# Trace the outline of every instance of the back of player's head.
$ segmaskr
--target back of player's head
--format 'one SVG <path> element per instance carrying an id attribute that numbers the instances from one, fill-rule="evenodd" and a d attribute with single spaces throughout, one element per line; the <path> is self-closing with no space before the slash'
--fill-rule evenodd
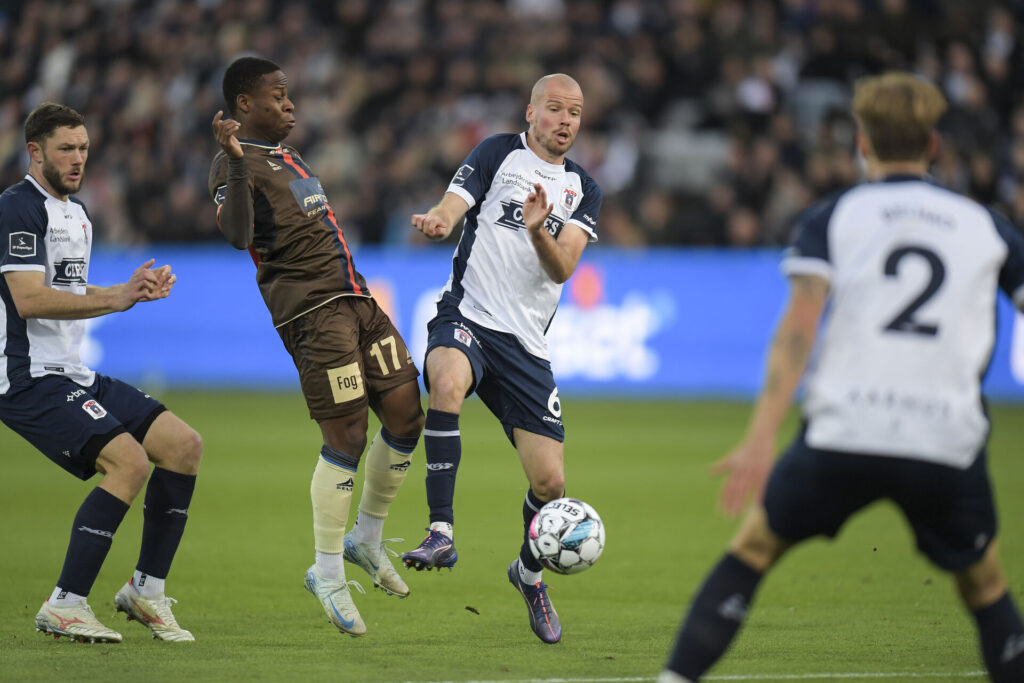
<path id="1" fill-rule="evenodd" d="M 884 162 L 920 160 L 926 156 L 932 132 L 937 122 L 946 111 L 947 103 L 940 91 L 932 84 L 912 74 L 904 72 L 891 72 L 882 75 L 864 78 L 857 81 L 853 101 L 853 113 L 870 144 L 871 149 L 877 159 Z"/>
<path id="2" fill-rule="evenodd" d="M 28 116 L 25 123 L 24 130 L 26 143 L 33 142 L 40 144 L 60 127 L 76 128 L 85 125 L 85 119 L 79 112 L 64 105 L 48 102 L 44 102 L 36 107 Z"/>
<path id="3" fill-rule="evenodd" d="M 236 102 L 239 95 L 252 93 L 261 78 L 266 74 L 281 70 L 280 66 L 269 60 L 257 57 L 241 57 L 233 62 L 226 70 L 222 84 L 222 91 L 230 114 L 234 115 L 236 111 Z"/>

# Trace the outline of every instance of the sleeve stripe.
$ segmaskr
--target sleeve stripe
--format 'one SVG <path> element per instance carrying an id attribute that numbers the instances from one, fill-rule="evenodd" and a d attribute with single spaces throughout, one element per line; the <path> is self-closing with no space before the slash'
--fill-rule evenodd
<path id="1" fill-rule="evenodd" d="M 570 219 L 567 223 L 579 226 L 582 229 L 590 236 L 589 242 L 598 242 L 598 237 L 595 231 L 591 227 L 580 221 L 575 219 Z"/>
<path id="2" fill-rule="evenodd" d="M 780 266 L 780 270 L 787 276 L 796 275 L 814 275 L 822 277 L 831 282 L 834 272 L 834 268 L 826 261 L 822 259 L 810 257 L 790 257 L 783 260 Z"/>
<path id="3" fill-rule="evenodd" d="M 455 185 L 450 185 L 447 189 L 447 191 L 457 195 L 467 202 L 469 208 L 472 208 L 477 202 L 475 198 L 467 191 L 463 187 Z"/>
<path id="4" fill-rule="evenodd" d="M 8 264 L 0 267 L 0 272 L 19 271 L 40 271 L 45 272 L 45 265 L 41 264 Z"/>

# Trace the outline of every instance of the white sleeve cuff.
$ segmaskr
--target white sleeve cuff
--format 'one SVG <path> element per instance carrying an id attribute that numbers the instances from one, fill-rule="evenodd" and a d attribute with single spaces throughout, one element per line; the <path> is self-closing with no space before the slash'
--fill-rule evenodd
<path id="1" fill-rule="evenodd" d="M 570 224 L 579 226 L 582 229 L 589 235 L 589 242 L 593 243 L 598 241 L 598 237 L 595 231 L 591 227 L 580 221 L 576 220 L 569 220 L 568 223 Z"/>
<path id="2" fill-rule="evenodd" d="M 41 264 L 8 264 L 0 267 L 0 272 L 21 271 L 38 271 L 45 272 L 45 266 Z"/>
<path id="3" fill-rule="evenodd" d="M 447 192 L 450 192 L 462 198 L 467 203 L 469 208 L 471 208 L 477 203 L 475 198 L 461 186 L 455 185 L 451 185 L 447 188 Z"/>
<path id="4" fill-rule="evenodd" d="M 780 266 L 780 270 L 787 276 L 800 275 L 808 275 L 819 276 L 830 282 L 831 282 L 834 272 L 834 268 L 826 261 L 822 259 L 811 257 L 788 257 L 783 260 Z"/>

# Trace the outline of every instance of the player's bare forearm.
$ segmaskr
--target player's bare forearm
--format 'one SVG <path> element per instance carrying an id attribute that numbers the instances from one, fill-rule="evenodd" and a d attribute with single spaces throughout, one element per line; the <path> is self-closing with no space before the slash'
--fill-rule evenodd
<path id="1" fill-rule="evenodd" d="M 559 284 L 566 282 L 573 273 L 578 262 L 578 255 L 574 256 L 547 232 L 546 228 L 542 228 L 530 231 L 530 236 L 542 267 L 550 279 Z"/>
<path id="2" fill-rule="evenodd" d="M 468 203 L 460 196 L 451 192 L 447 192 L 439 203 L 430 209 L 424 214 L 414 214 L 411 218 L 411 224 L 429 239 L 434 240 L 445 239 L 462 219 L 469 208 Z"/>
<path id="3" fill-rule="evenodd" d="M 547 221 L 553 210 L 553 205 L 548 203 L 545 188 L 539 183 L 534 183 L 532 192 L 526 197 L 523 206 L 523 220 L 544 271 L 554 282 L 561 284 L 567 281 L 574 271 L 578 263 L 580 255 L 588 240 L 587 236 L 583 231 L 568 224 L 564 226 L 557 239 L 548 232 Z"/>
<path id="4" fill-rule="evenodd" d="M 70 320 L 92 318 L 122 310 L 116 307 L 118 298 L 111 287 L 88 287 L 86 296 L 54 289 L 41 284 L 37 287 L 16 284 L 11 286 L 12 281 L 11 274 L 7 274 L 7 278 L 18 315 L 24 319 L 37 319 Z"/>
<path id="5" fill-rule="evenodd" d="M 752 497 L 760 500 L 773 465 L 777 432 L 788 410 L 810 354 L 827 291 L 827 282 L 820 278 L 807 276 L 797 276 L 792 279 L 790 300 L 770 347 L 765 381 L 755 405 L 745 437 L 737 447 L 711 468 L 714 472 L 729 474 L 720 497 L 720 505 L 725 512 L 732 515 L 738 514 Z"/>
<path id="6" fill-rule="evenodd" d="M 85 295 L 64 291 L 46 286 L 44 274 L 40 271 L 19 271 L 6 273 L 5 277 L 18 313 L 22 318 L 61 319 L 85 319 L 127 310 L 140 301 L 148 301 L 167 297 L 176 279 L 168 265 L 152 270 L 154 260 L 150 259 L 135 270 L 127 282 L 109 287 L 86 285 Z"/>
<path id="7" fill-rule="evenodd" d="M 747 438 L 761 438 L 773 440 L 792 402 L 796 389 L 803 374 L 813 345 L 828 289 L 827 282 L 821 278 L 812 276 L 794 276 L 791 280 L 791 295 L 789 303 L 775 334 L 770 348 L 765 379 L 754 409 Z"/>

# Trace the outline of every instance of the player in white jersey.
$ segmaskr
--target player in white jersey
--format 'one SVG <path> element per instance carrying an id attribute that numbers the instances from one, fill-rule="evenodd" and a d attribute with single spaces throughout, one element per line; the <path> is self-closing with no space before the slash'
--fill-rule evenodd
<path id="1" fill-rule="evenodd" d="M 693 601 L 660 682 L 695 681 L 723 655 L 747 615 L 751 597 L 763 576 L 791 546 L 815 535 L 834 536 L 849 517 L 876 499 L 889 498 L 900 508 L 914 531 L 918 548 L 936 565 L 954 575 L 960 597 L 976 621 L 983 659 L 994 682 L 1024 681 L 1024 623 L 1007 589 L 995 542 L 996 516 L 986 465 L 985 445 L 989 427 L 979 386 L 993 348 L 997 288 L 1024 309 L 1024 235 L 998 215 L 932 182 L 925 174 L 940 142 L 934 127 L 947 105 L 936 87 L 907 73 L 891 73 L 858 82 L 852 108 L 858 127 L 858 147 L 867 162 L 868 181 L 812 208 L 800 216 L 795 244 L 782 263 L 791 281 L 791 296 L 770 349 L 766 378 L 742 443 L 716 466 L 729 475 L 721 499 L 726 512 L 737 514 L 751 495 L 756 500 L 722 560 L 713 568 Z M 807 378 L 803 430 L 773 468 L 775 438 L 808 360 L 828 300 L 816 361 Z"/>
<path id="2" fill-rule="evenodd" d="M 584 97 L 576 81 L 563 73 L 545 76 L 535 84 L 525 116 L 530 128 L 524 133 L 491 136 L 476 147 L 458 169 L 441 202 L 425 214 L 413 215 L 412 224 L 430 239 L 444 239 L 465 216 L 464 230 L 453 258 L 452 276 L 438 298 L 438 315 L 430 322 L 424 380 L 431 393 L 424 434 L 427 465 L 426 483 L 431 525 L 421 546 L 402 555 L 406 565 L 418 569 L 452 567 L 457 559 L 453 538 L 455 476 L 462 453 L 458 421 L 464 398 L 475 391 L 500 421 L 520 457 L 529 485 L 523 506 L 524 538 L 518 558 L 508 567 L 508 578 L 528 603 L 531 627 L 541 640 L 552 644 L 561 638 L 561 626 L 541 578 L 541 568 L 526 546 L 526 529 L 541 505 L 564 494 L 563 439 L 560 402 L 550 365 L 545 334 L 556 309 L 563 283 L 571 276 L 587 243 L 597 240 L 596 228 L 601 204 L 601 190 L 584 170 L 565 157 L 579 131 Z"/>
<path id="3" fill-rule="evenodd" d="M 135 573 L 114 597 L 115 608 L 149 628 L 157 639 L 191 642 L 193 635 L 177 624 L 163 585 L 183 533 L 203 446 L 198 434 L 156 400 L 133 387 L 90 370 L 79 357 L 86 319 L 129 309 L 137 302 L 167 298 L 176 280 L 168 265 L 152 270 L 152 259 L 135 270 L 128 282 L 105 288 L 88 284 L 92 226 L 83 204 L 72 196 L 81 186 L 90 143 L 82 115 L 67 107 L 44 102 L 26 120 L 25 135 L 31 167 L 26 178 L 0 196 L 0 419 L 62 468 L 85 481 L 98 471 L 103 475 L 99 485 L 90 492 L 76 513 L 62 571 L 53 591 L 35 617 L 36 630 L 86 641 L 121 642 L 121 634 L 97 621 L 86 600 L 109 549 L 114 534 L 133 500 L 146 484 L 142 543 Z M 44 492 L 39 492 L 47 506 L 60 505 Z"/>

